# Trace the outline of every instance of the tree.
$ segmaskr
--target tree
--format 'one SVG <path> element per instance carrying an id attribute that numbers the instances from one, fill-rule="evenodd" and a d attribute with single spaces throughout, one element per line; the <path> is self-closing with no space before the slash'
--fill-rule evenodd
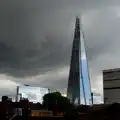
<path id="1" fill-rule="evenodd" d="M 70 104 L 70 100 L 67 98 L 63 96 L 62 96 L 60 92 L 52 92 L 54 93 L 49 93 L 44 95 L 43 98 L 43 106 L 49 109 L 49 110 L 58 111 L 67 111 L 65 110 L 69 109 Z"/>
<path id="2" fill-rule="evenodd" d="M 7 102 L 8 100 L 8 96 L 2 96 L 2 102 Z"/>

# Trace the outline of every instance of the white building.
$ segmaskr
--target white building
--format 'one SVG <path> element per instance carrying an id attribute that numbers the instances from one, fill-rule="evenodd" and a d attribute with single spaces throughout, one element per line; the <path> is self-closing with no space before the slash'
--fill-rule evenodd
<path id="1" fill-rule="evenodd" d="M 110 104 L 116 102 L 120 102 L 120 68 L 115 69 L 103 70 L 103 87 L 104 91 L 103 89 L 104 95 L 104 103 L 106 104 Z"/>

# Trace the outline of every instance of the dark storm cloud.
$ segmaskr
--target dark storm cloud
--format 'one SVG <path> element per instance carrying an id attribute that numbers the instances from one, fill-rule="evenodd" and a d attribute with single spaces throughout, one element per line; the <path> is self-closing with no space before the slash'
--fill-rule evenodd
<path id="1" fill-rule="evenodd" d="M 20 5 L 14 1 L 14 6 L 12 6 L 13 4 L 8 5 L 8 3 L 3 3 L 4 7 L 0 9 L 2 9 L 1 15 L 2 19 L 0 21 L 1 26 L 0 31 L 1 51 L 3 51 L 0 57 L 1 57 L 1 64 L 2 68 L 1 73 L 6 73 L 14 76 L 33 75 L 38 74 L 38 72 L 46 72 L 46 70 L 48 70 L 60 65 L 64 66 L 62 62 L 68 62 L 68 57 L 67 58 L 65 57 L 70 55 L 68 54 L 71 49 L 70 50 L 71 45 L 66 42 L 67 41 L 68 37 L 64 34 L 65 30 L 64 29 L 64 25 L 67 21 L 64 22 L 62 27 L 61 25 L 56 19 L 54 22 L 54 14 L 52 9 L 49 13 L 47 6 L 46 4 L 43 8 L 41 4 L 47 3 L 45 2 L 38 2 L 40 6 L 37 5 L 35 1 L 33 4 L 29 1 L 27 5 L 25 1 Z M 64 40 L 65 42 L 63 45 Z M 47 10 L 44 9 L 46 8 Z M 57 13 L 57 8 L 56 11 Z M 67 27 L 66 30 L 68 29 Z"/>
<path id="2" fill-rule="evenodd" d="M 1 15 L 0 26 L 1 26 L 0 31 L 0 36 L 1 46 L 3 45 L 4 46 L 0 48 L 5 50 L 6 51 L 2 53 L 0 66 L 2 68 L 0 71 L 1 73 L 5 73 L 14 76 L 25 76 L 34 75 L 48 71 L 59 66 L 63 66 L 67 64 L 69 65 L 69 61 L 71 49 L 72 39 L 73 37 L 72 30 L 69 30 L 71 25 L 75 20 L 75 15 L 81 11 L 84 13 L 85 9 L 88 10 L 95 9 L 98 4 L 102 7 L 108 4 L 106 3 L 108 2 L 98 2 L 98 3 L 92 0 L 90 1 L 79 1 L 77 0 L 73 2 L 72 0 L 70 1 L 37 1 L 39 0 L 33 1 L 27 1 L 20 0 L 22 1 L 14 1 L 10 2 L 6 1 L 0 1 L 2 2 L 2 6 L 0 11 Z M 94 54 L 95 50 L 100 48 L 97 43 L 96 48 L 92 46 L 91 53 L 90 52 L 89 55 Z M 91 40 L 88 41 L 93 41 L 93 43 L 95 38 Z M 109 4 L 111 4 L 111 1 L 109 1 Z M 83 6 L 86 6 L 84 10 Z M 67 12 L 70 10 L 72 12 Z M 92 38 L 91 36 L 90 39 Z"/>
<path id="3" fill-rule="evenodd" d="M 117 64 L 118 68 L 120 65 L 118 63 L 114 63 L 114 61 L 112 61 L 113 65 L 111 67 L 111 58 L 114 57 L 118 58 L 117 54 L 119 50 L 119 37 L 120 37 L 119 33 L 120 29 L 119 25 L 120 25 L 118 13 L 119 13 L 119 10 L 115 11 L 117 10 L 114 8 L 105 8 L 105 9 L 97 11 L 95 15 L 94 13 L 94 16 L 90 16 L 95 18 L 92 18 L 93 22 L 92 24 L 94 27 L 93 26 L 90 32 L 90 29 L 86 30 L 86 45 L 88 54 L 88 58 L 93 69 L 94 68 L 95 68 L 99 70 L 106 69 L 112 67 L 116 67 Z M 96 63 L 98 60 L 98 58 L 101 62 L 101 66 L 98 65 L 96 68 Z M 108 63 L 105 69 L 104 63 L 105 65 L 108 60 Z M 103 60 L 103 56 L 105 58 L 106 60 Z M 109 63 L 110 60 L 110 65 Z"/>
<path id="4" fill-rule="evenodd" d="M 96 77 L 100 75 L 102 71 L 102 69 L 116 67 L 120 67 L 119 60 L 120 60 L 119 53 L 119 42 L 120 34 L 119 36 L 120 26 L 119 28 L 120 22 L 119 23 L 120 15 L 120 2 L 117 0 L 69 0 L 28 0 L 18 0 L 20 1 L 12 0 L 11 1 L 5 0 L 0 0 L 0 34 L 0 73 L 6 74 L 16 77 L 11 79 L 20 83 L 28 83 L 36 85 L 40 84 L 47 87 L 56 86 L 53 88 L 65 88 L 67 83 L 68 75 L 68 71 L 66 75 L 56 76 L 52 79 L 53 74 L 49 74 L 50 71 L 56 72 L 56 69 L 69 66 L 70 58 L 70 52 L 71 52 L 74 29 L 75 16 L 81 14 L 83 18 L 82 22 L 86 40 L 86 47 L 88 55 L 89 65 L 90 69 L 92 72 L 92 82 L 95 83 L 94 88 L 98 82 L 94 82 Z M 31 79 L 29 80 L 25 78 L 28 76 L 34 76 L 36 75 L 42 75 L 38 78 Z M 43 79 L 43 76 L 47 76 L 47 77 Z M 17 77 L 24 77 L 23 79 Z"/>

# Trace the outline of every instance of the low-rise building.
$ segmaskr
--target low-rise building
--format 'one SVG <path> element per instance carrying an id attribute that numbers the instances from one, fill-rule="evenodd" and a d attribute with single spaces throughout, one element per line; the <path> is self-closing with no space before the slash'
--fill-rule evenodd
<path id="1" fill-rule="evenodd" d="M 104 99 L 104 103 L 107 104 L 111 104 L 115 102 L 120 102 L 120 68 L 116 68 L 118 69 L 113 69 L 103 70 L 103 87 Z"/>

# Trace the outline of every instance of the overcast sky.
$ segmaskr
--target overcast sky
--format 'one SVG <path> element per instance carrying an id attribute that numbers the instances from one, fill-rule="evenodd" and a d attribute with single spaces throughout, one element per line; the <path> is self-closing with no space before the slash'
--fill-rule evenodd
<path id="1" fill-rule="evenodd" d="M 118 0 L 0 0 L 0 94 L 11 94 L 15 93 L 14 89 L 16 85 L 23 84 L 29 84 L 35 86 L 48 87 L 54 89 L 58 89 L 62 91 L 66 89 L 67 85 L 69 68 L 73 37 L 75 19 L 76 15 L 82 16 L 82 25 L 84 32 L 86 40 L 85 40 L 88 57 L 92 87 L 93 91 L 98 93 L 102 93 L 102 70 L 104 69 L 120 67 L 120 46 L 119 48 L 120 40 L 120 1 Z"/>
<path id="2" fill-rule="evenodd" d="M 23 98 L 28 98 L 28 100 L 35 103 L 39 102 L 42 103 L 44 94 L 47 94 L 48 93 L 48 89 L 46 88 L 35 87 L 27 86 L 20 86 L 19 89 L 19 93 L 21 93 Z"/>

